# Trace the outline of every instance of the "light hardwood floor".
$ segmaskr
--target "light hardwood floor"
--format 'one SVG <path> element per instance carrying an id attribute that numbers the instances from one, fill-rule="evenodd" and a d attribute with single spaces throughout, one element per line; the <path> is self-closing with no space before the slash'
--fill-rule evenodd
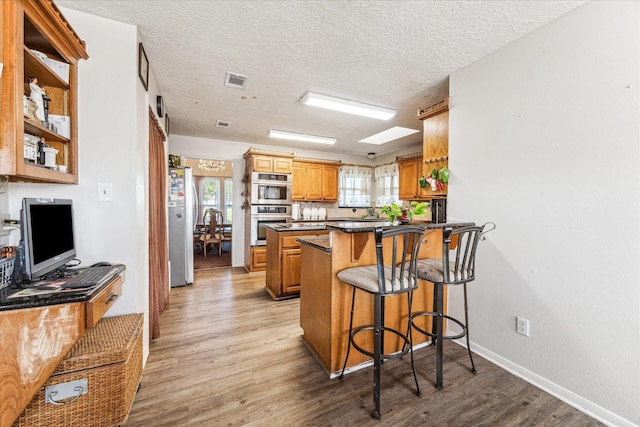
<path id="1" fill-rule="evenodd" d="M 299 324 L 299 299 L 274 302 L 264 290 L 264 273 L 246 274 L 242 268 L 197 271 L 193 286 L 172 289 L 169 308 L 161 317 L 161 337 L 151 344 L 150 355 L 142 376 L 142 385 L 135 400 L 126 426 L 488 426 L 598 426 L 602 424 L 476 355 L 477 376 L 471 373 L 465 349 L 453 343 L 445 342 L 444 390 L 435 390 L 435 356 L 431 346 L 415 352 L 422 397 L 416 397 L 409 357 L 389 361 L 382 366 L 381 421 L 372 419 L 372 367 L 347 375 L 344 380 L 330 379 L 302 342 Z"/>

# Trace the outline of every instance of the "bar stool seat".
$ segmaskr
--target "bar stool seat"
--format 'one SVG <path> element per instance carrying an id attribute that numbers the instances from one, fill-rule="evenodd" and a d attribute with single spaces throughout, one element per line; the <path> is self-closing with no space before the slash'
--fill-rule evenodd
<path id="1" fill-rule="evenodd" d="M 494 229 L 496 224 L 488 223 L 494 225 L 490 230 L 484 231 L 486 224 L 481 226 L 470 226 L 455 228 L 446 226 L 443 231 L 442 258 L 426 258 L 418 261 L 417 274 L 420 278 L 434 283 L 434 296 L 433 311 L 423 311 L 412 313 L 410 317 L 410 323 L 413 329 L 432 338 L 432 345 L 436 347 L 436 388 L 443 389 L 443 374 L 442 370 L 443 354 L 443 343 L 445 339 L 458 339 L 466 336 L 467 349 L 471 363 L 471 370 L 474 374 L 477 372 L 473 359 L 469 340 L 467 290 L 467 284 L 475 279 L 475 260 L 478 242 L 484 239 L 484 234 Z M 464 321 L 455 318 L 444 313 L 443 300 L 444 286 L 458 285 L 463 284 L 464 302 Z M 444 318 L 457 324 L 461 332 L 444 335 Z M 427 331 L 418 325 L 416 318 L 427 316 L 432 318 L 431 331 Z"/>
<path id="2" fill-rule="evenodd" d="M 384 297 L 407 293 L 409 314 L 411 310 L 412 291 L 417 288 L 417 258 L 424 235 L 424 227 L 414 226 L 397 226 L 389 228 L 376 228 L 374 232 L 376 249 L 376 264 L 346 268 L 337 273 L 337 278 L 353 287 L 349 329 L 349 342 L 340 379 L 343 380 L 349 354 L 352 346 L 358 351 L 373 358 L 374 364 L 373 394 L 374 408 L 372 412 L 372 418 L 380 419 L 380 367 L 383 360 L 400 357 L 411 351 L 411 360 L 418 396 L 420 393 L 413 365 L 413 352 L 411 340 L 411 329 L 409 321 L 405 332 L 384 325 Z M 360 326 L 354 329 L 353 324 L 354 306 L 357 288 L 374 296 L 374 320 L 372 325 Z M 389 354 L 384 354 L 384 333 L 391 333 L 401 338 L 402 350 Z M 366 349 L 359 345 L 354 338 L 362 332 L 373 330 L 373 349 Z M 383 246 L 391 245 L 391 257 L 384 258 Z"/>

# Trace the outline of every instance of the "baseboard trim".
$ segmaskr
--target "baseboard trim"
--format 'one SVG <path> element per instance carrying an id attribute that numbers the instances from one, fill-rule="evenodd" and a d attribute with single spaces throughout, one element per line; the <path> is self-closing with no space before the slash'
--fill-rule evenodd
<path id="1" fill-rule="evenodd" d="M 472 351 L 505 370 L 555 397 L 580 411 L 609 426 L 622 427 L 638 427 L 638 425 L 580 396 L 575 393 L 556 384 L 548 380 L 477 344 L 472 342 L 471 345 Z M 465 348 L 467 347 L 464 342 L 453 341 Z"/>

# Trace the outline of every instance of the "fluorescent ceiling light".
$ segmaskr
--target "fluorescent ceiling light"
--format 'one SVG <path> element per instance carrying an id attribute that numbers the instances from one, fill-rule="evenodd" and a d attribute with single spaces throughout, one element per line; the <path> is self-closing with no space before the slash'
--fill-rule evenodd
<path id="1" fill-rule="evenodd" d="M 327 144 L 333 144 L 338 140 L 335 138 L 327 137 L 304 134 L 284 131 L 272 129 L 270 129 L 269 133 L 269 137 L 283 139 L 299 141 L 308 142 Z"/>
<path id="2" fill-rule="evenodd" d="M 362 116 L 383 120 L 388 120 L 396 115 L 396 111 L 394 110 L 349 100 L 322 95 L 311 92 L 306 92 L 300 100 L 303 104 Z"/>
<path id="3" fill-rule="evenodd" d="M 379 133 L 358 141 L 359 142 L 377 145 L 380 145 L 403 137 L 417 133 L 419 130 L 401 127 L 397 126 L 386 130 Z"/>

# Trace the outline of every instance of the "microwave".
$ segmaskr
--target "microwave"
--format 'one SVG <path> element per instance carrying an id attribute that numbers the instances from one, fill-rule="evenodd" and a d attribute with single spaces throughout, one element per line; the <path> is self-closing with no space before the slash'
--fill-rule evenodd
<path id="1" fill-rule="evenodd" d="M 292 200 L 292 185 L 291 174 L 281 174 L 253 172 L 251 183 L 251 205 L 269 204 L 274 205 L 291 204 Z"/>

